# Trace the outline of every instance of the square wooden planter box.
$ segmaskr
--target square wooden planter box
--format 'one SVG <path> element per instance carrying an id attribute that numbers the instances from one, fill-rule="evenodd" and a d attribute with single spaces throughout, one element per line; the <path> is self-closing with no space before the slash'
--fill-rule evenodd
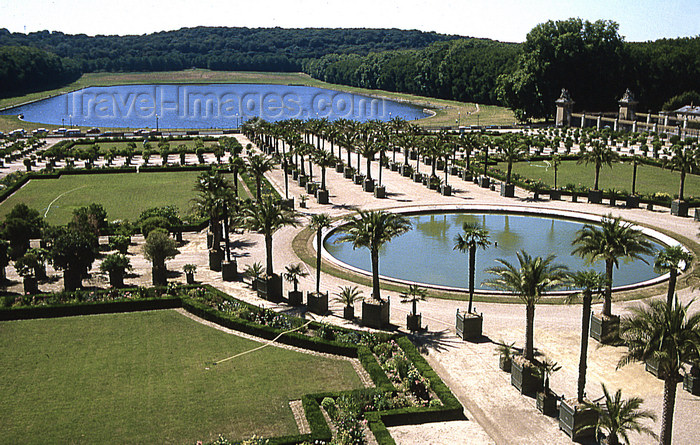
<path id="1" fill-rule="evenodd" d="M 335 171 L 338 173 L 343 173 L 345 168 L 344 164 L 342 162 L 338 162 L 335 167 Z"/>
<path id="2" fill-rule="evenodd" d="M 562 400 L 559 406 L 559 429 L 568 435 L 574 441 L 581 439 L 595 437 L 595 427 L 597 420 L 597 415 L 595 411 L 589 410 L 580 410 L 577 406 L 569 404 L 566 400 Z"/>
<path id="3" fill-rule="evenodd" d="M 549 193 L 550 200 L 561 200 L 561 198 L 562 194 L 560 190 L 550 190 Z"/>
<path id="4" fill-rule="evenodd" d="M 683 389 L 696 396 L 700 396 L 700 376 L 694 376 L 688 373 L 684 375 L 683 384 Z"/>
<path id="5" fill-rule="evenodd" d="M 354 170 L 352 167 L 346 166 L 343 171 L 343 175 L 345 179 L 352 179 L 354 175 Z"/>
<path id="6" fill-rule="evenodd" d="M 442 195 L 445 196 L 451 196 L 452 192 L 452 187 L 449 185 L 442 185 L 440 189 Z"/>
<path id="7" fill-rule="evenodd" d="M 388 299 L 385 301 L 376 301 L 378 300 L 363 301 L 362 306 L 362 324 L 365 326 L 377 329 L 386 329 L 389 325 L 390 302 Z"/>
<path id="8" fill-rule="evenodd" d="M 280 275 L 274 274 L 271 277 L 259 278 L 256 280 L 257 286 L 256 288 L 258 297 L 273 302 L 278 302 L 282 300 L 282 279 Z"/>
<path id="9" fill-rule="evenodd" d="M 302 291 L 295 291 L 293 290 L 288 292 L 288 304 L 292 306 L 301 306 L 303 303 L 303 295 Z"/>
<path id="10" fill-rule="evenodd" d="M 649 372 L 651 374 L 660 379 L 662 378 L 659 374 L 659 362 L 657 359 L 651 358 L 645 362 L 645 371 Z"/>
<path id="11" fill-rule="evenodd" d="M 412 168 L 408 165 L 405 164 L 401 166 L 401 175 L 404 177 L 411 177 L 412 173 L 413 173 Z"/>
<path id="12" fill-rule="evenodd" d="M 499 369 L 508 373 L 510 373 L 512 368 L 512 359 L 511 357 L 507 357 L 503 355 L 499 355 Z"/>
<path id="13" fill-rule="evenodd" d="M 534 365 L 526 365 L 520 361 L 516 360 L 512 362 L 511 373 L 511 384 L 523 394 L 533 394 L 542 389 L 542 381 L 540 377 L 538 377 L 537 370 Z"/>
<path id="14" fill-rule="evenodd" d="M 483 317 L 482 315 L 473 313 L 462 313 L 458 310 L 456 314 L 456 335 L 464 340 L 472 340 L 482 338 Z"/>
<path id="15" fill-rule="evenodd" d="M 421 314 L 409 314 L 411 313 L 407 314 L 407 329 L 412 332 L 419 331 L 422 329 L 421 326 L 421 318 L 422 320 Z"/>
<path id="16" fill-rule="evenodd" d="M 589 203 L 600 204 L 602 201 L 603 192 L 599 190 L 592 190 L 588 192 L 588 201 Z"/>
<path id="17" fill-rule="evenodd" d="M 413 181 L 417 183 L 419 183 L 423 182 L 423 174 L 421 173 L 413 173 Z"/>
<path id="18" fill-rule="evenodd" d="M 501 183 L 500 192 L 500 196 L 505 197 L 514 197 L 515 184 L 511 184 Z"/>
<path id="19" fill-rule="evenodd" d="M 677 216 L 684 217 L 688 216 L 689 207 L 689 203 L 685 201 L 675 200 L 671 202 L 671 214 Z"/>
<path id="20" fill-rule="evenodd" d="M 490 179 L 488 176 L 480 175 L 478 179 L 478 183 L 479 187 L 484 188 L 490 188 Z"/>
<path id="21" fill-rule="evenodd" d="M 619 324 L 620 320 L 619 316 L 613 316 L 609 318 L 604 318 L 593 313 L 591 315 L 590 332 L 590 336 L 596 340 L 604 344 L 610 344 L 616 342 L 619 338 Z"/>
<path id="22" fill-rule="evenodd" d="M 237 267 L 237 263 L 235 259 L 231 259 L 233 260 L 229 262 L 223 261 L 221 265 L 222 277 L 222 281 L 236 281 L 238 277 Z"/>
<path id="23" fill-rule="evenodd" d="M 557 406 L 558 396 L 551 391 L 547 392 L 541 391 L 537 393 L 536 402 L 536 406 L 539 411 L 545 415 L 551 417 L 556 417 L 558 413 Z"/>
<path id="24" fill-rule="evenodd" d="M 625 207 L 628 208 L 638 208 L 639 206 L 640 201 L 638 196 L 632 195 L 628 195 L 625 199 Z"/>
<path id="25" fill-rule="evenodd" d="M 219 272 L 221 269 L 224 256 L 223 250 L 217 249 L 209 249 L 209 266 L 210 270 Z"/>
<path id="26" fill-rule="evenodd" d="M 345 306 L 343 310 L 343 318 L 347 320 L 353 320 L 354 318 L 354 306 Z"/>
<path id="27" fill-rule="evenodd" d="M 461 175 L 461 179 L 469 182 L 473 181 L 473 176 L 471 172 L 467 170 L 463 170 Z"/>
<path id="28" fill-rule="evenodd" d="M 363 182 L 363 191 L 371 193 L 373 193 L 375 185 L 374 180 L 370 179 L 365 179 Z"/>
<path id="29" fill-rule="evenodd" d="M 307 181 L 308 183 L 308 177 L 305 175 L 301 175 L 301 173 L 298 177 L 298 183 L 300 187 L 306 187 Z"/>
<path id="30" fill-rule="evenodd" d="M 364 180 L 365 180 L 365 176 L 361 174 L 356 174 L 353 176 L 353 180 L 355 184 L 359 185 L 363 184 Z"/>
<path id="31" fill-rule="evenodd" d="M 329 194 L 328 190 L 318 189 L 316 193 L 317 200 L 318 204 L 328 204 L 329 202 Z"/>
<path id="32" fill-rule="evenodd" d="M 379 199 L 383 199 L 386 198 L 386 187 L 382 185 L 383 186 L 376 186 L 374 190 L 374 197 Z"/>
<path id="33" fill-rule="evenodd" d="M 325 315 L 328 311 L 328 293 L 323 293 L 307 292 L 307 310 L 313 313 L 320 315 Z"/>

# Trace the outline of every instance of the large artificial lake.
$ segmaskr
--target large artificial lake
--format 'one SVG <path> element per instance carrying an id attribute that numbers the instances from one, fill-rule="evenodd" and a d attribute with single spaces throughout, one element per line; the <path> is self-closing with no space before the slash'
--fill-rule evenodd
<path id="1" fill-rule="evenodd" d="M 217 84 L 205 85 L 190 84 L 186 85 L 130 85 L 87 88 L 4 110 L 0 114 L 23 115 L 23 119 L 30 122 L 68 126 L 89 126 L 111 128 L 235 128 L 250 118 L 259 117 L 271 122 L 289 119 L 299 119 L 326 118 L 330 120 L 347 119 L 364 122 L 370 120 L 388 121 L 395 117 L 413 120 L 427 117 L 426 112 L 420 107 L 410 104 L 391 100 L 312 87 L 257 84 Z"/>
<path id="2" fill-rule="evenodd" d="M 494 277 L 484 271 L 499 264 L 494 260 L 501 258 L 518 266 L 516 252 L 524 250 L 534 257 L 556 254 L 555 262 L 566 265 L 571 271 L 593 269 L 604 273 L 604 263 L 589 264 L 582 258 L 572 255 L 572 241 L 585 222 L 551 217 L 500 213 L 440 213 L 408 216 L 413 229 L 387 243 L 380 251 L 380 276 L 432 285 L 466 289 L 468 285 L 468 254 L 453 249 L 455 236 L 460 233 L 464 222 L 476 222 L 490 231 L 491 247 L 477 250 L 475 285 L 476 289 L 487 289 L 481 282 Z M 614 269 L 612 284 L 616 287 L 631 285 L 653 279 L 660 275 L 653 270 L 654 255 L 644 257 L 647 263 L 640 260 L 626 262 L 621 260 L 619 269 Z M 369 251 L 365 248 L 352 249 L 352 243 L 335 243 L 340 234 L 334 231 L 325 239 L 324 246 L 328 253 L 341 262 L 364 271 L 371 271 Z M 664 245 L 654 239 L 650 239 L 655 249 L 664 249 Z"/>

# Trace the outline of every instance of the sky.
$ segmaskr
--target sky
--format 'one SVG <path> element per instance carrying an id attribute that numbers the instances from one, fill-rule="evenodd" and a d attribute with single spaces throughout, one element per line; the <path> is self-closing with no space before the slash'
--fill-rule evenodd
<path id="1" fill-rule="evenodd" d="M 0 28 L 6 28 L 12 32 L 59 31 L 70 34 L 111 35 L 141 34 L 199 26 L 259 27 L 386 28 L 415 29 L 511 42 L 522 42 L 530 30 L 539 23 L 576 17 L 592 21 L 600 19 L 612 20 L 620 24 L 619 33 L 628 41 L 647 41 L 661 38 L 694 37 L 700 35 L 700 1 L 696 0 L 476 0 L 354 0 L 350 1 L 314 0 L 36 0 L 0 0 Z"/>

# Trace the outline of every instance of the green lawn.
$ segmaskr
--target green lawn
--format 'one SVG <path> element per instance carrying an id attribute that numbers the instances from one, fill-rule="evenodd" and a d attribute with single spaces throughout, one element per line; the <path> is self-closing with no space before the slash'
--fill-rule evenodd
<path id="1" fill-rule="evenodd" d="M 74 209 L 95 202 L 103 205 L 110 220 L 121 219 L 136 220 L 144 209 L 158 206 L 176 205 L 184 216 L 191 209 L 191 199 L 196 195 L 193 190 L 199 171 L 181 171 L 179 172 L 165 172 L 77 175 L 64 175 L 57 179 L 34 179 L 0 204 L 0 220 L 18 203 L 24 203 L 40 212 L 50 224 L 65 224 L 70 221 Z M 243 187 L 239 185 L 239 194 L 242 198 L 248 196 Z"/>
<path id="2" fill-rule="evenodd" d="M 24 444 L 71 443 L 147 443 L 192 444 L 197 440 L 211 441 L 219 434 L 239 439 L 256 435 L 273 436 L 298 433 L 288 402 L 307 393 L 359 388 L 361 384 L 350 363 L 271 347 L 213 366 L 212 362 L 256 347 L 260 344 L 201 325 L 171 310 L 148 312 L 6 322 L 0 323 L 0 352 L 3 364 L 0 368 L 0 417 L 2 421 L 2 443 Z"/>
<path id="3" fill-rule="evenodd" d="M 672 196 L 679 193 L 680 176 L 678 172 L 647 165 L 638 165 L 636 190 L 639 194 L 649 194 L 660 192 L 667 193 Z M 615 163 L 612 168 L 606 167 L 601 168 L 599 186 L 603 190 L 613 189 L 631 192 L 632 176 L 633 168 L 631 163 Z M 579 164 L 575 161 L 563 161 L 559 167 L 557 185 L 563 187 L 570 183 L 592 187 L 594 182 L 594 165 Z M 535 162 L 518 162 L 513 165 L 513 172 L 528 178 L 539 179 L 552 186 L 554 182 L 554 170 L 543 161 Z M 700 176 L 687 174 L 684 192 L 686 198 L 691 196 L 700 197 Z M 507 164 L 502 162 L 497 165 L 504 173 L 507 169 Z"/>
<path id="4" fill-rule="evenodd" d="M 116 141 L 114 142 L 98 142 L 97 144 L 100 148 L 100 154 L 107 154 L 112 147 L 118 150 L 126 149 L 130 141 Z M 195 140 L 171 140 L 167 142 L 170 144 L 171 158 L 176 158 L 178 155 L 177 151 L 180 145 L 184 145 L 189 149 L 195 149 Z M 78 143 L 73 146 L 74 150 L 79 150 L 89 148 L 93 146 L 93 143 Z M 150 141 L 151 149 L 154 150 L 157 156 L 159 151 L 158 145 L 158 141 Z M 210 147 L 218 144 L 218 141 L 204 141 L 204 147 Z M 141 141 L 131 141 L 136 142 L 137 150 L 143 150 L 143 145 Z"/>

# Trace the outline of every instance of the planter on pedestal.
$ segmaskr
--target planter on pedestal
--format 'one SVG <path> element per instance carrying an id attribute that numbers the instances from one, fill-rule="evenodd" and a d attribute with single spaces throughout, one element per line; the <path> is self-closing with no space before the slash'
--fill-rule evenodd
<path id="1" fill-rule="evenodd" d="M 694 365 L 689 373 L 685 373 L 683 381 L 683 389 L 689 392 L 694 395 L 700 396 L 700 368 Z"/>
<path id="2" fill-rule="evenodd" d="M 371 299 L 363 301 L 362 306 L 362 324 L 365 326 L 377 329 L 383 329 L 389 326 L 390 299 L 385 300 L 387 301 Z"/>
<path id="3" fill-rule="evenodd" d="M 507 356 L 503 354 L 499 355 L 499 369 L 500 369 L 508 373 L 512 372 L 511 371 L 512 365 L 512 357 Z"/>
<path id="4" fill-rule="evenodd" d="M 217 271 L 221 271 L 221 266 L 224 256 L 223 250 L 219 249 L 213 249 L 215 248 L 209 250 L 209 266 L 210 270 Z"/>
<path id="5" fill-rule="evenodd" d="M 409 313 L 408 315 L 407 313 L 407 329 L 412 332 L 419 331 L 422 329 L 421 326 L 421 321 L 422 317 L 421 314 L 413 314 Z"/>
<path id="6" fill-rule="evenodd" d="M 511 370 L 511 384 L 523 394 L 533 394 L 540 390 L 543 384 L 542 379 L 539 375 L 535 364 L 526 360 L 522 357 L 518 357 L 513 360 Z"/>
<path id="7" fill-rule="evenodd" d="M 514 193 L 515 185 L 511 183 L 501 183 L 500 192 L 500 196 L 505 197 L 514 197 Z"/>
<path id="8" fill-rule="evenodd" d="M 299 306 L 303 304 L 303 295 L 302 291 L 295 291 L 293 290 L 288 292 L 288 301 L 289 305 L 295 306 Z"/>
<path id="9" fill-rule="evenodd" d="M 386 187 L 382 185 L 383 186 L 376 186 L 374 190 L 374 194 L 375 198 L 382 199 L 386 198 Z"/>
<path id="10" fill-rule="evenodd" d="M 329 194 L 328 190 L 318 189 L 316 193 L 317 201 L 320 204 L 328 204 L 329 202 Z"/>
<path id="11" fill-rule="evenodd" d="M 588 193 L 588 203 L 599 204 L 602 202 L 603 191 L 599 190 L 590 190 Z"/>
<path id="12" fill-rule="evenodd" d="M 374 191 L 374 187 L 375 185 L 374 180 L 368 178 L 363 181 L 363 191 L 371 193 L 375 192 Z"/>
<path id="13" fill-rule="evenodd" d="M 110 286 L 114 288 L 120 288 L 124 286 L 124 269 L 112 269 L 108 271 Z"/>
<path id="14" fill-rule="evenodd" d="M 323 293 L 307 292 L 307 309 L 311 312 L 320 315 L 325 315 L 328 311 L 328 293 Z"/>
<path id="15" fill-rule="evenodd" d="M 561 200 L 561 198 L 562 194 L 560 190 L 557 190 L 553 189 L 549 191 L 549 194 L 550 200 Z"/>
<path id="16" fill-rule="evenodd" d="M 625 199 L 625 207 L 628 208 L 638 208 L 639 206 L 640 201 L 638 196 L 634 195 L 628 195 Z"/>
<path id="17" fill-rule="evenodd" d="M 452 187 L 449 185 L 442 185 L 440 189 L 442 195 L 445 196 L 451 196 L 452 192 Z"/>
<path id="18" fill-rule="evenodd" d="M 569 401 L 562 399 L 559 408 L 559 429 L 568 435 L 574 441 L 585 438 L 590 438 L 595 436 L 597 420 L 597 413 L 589 409 L 580 409 L 575 400 Z"/>
<path id="19" fill-rule="evenodd" d="M 479 187 L 484 188 L 489 188 L 490 186 L 490 179 L 488 176 L 481 175 L 478 179 L 478 183 Z"/>
<path id="20" fill-rule="evenodd" d="M 343 318 L 347 320 L 353 320 L 354 318 L 354 306 L 345 306 L 343 310 Z"/>
<path id="21" fill-rule="evenodd" d="M 483 315 L 474 313 L 461 312 L 457 308 L 456 319 L 456 335 L 464 340 L 480 339 L 482 335 L 483 319 Z"/>
<path id="22" fill-rule="evenodd" d="M 236 281 L 238 276 L 237 267 L 237 263 L 235 259 L 230 260 L 232 261 L 223 261 L 221 265 L 222 279 L 224 281 Z"/>
<path id="23" fill-rule="evenodd" d="M 541 391 L 537 393 L 536 404 L 537 409 L 542 413 L 547 416 L 554 417 L 557 415 L 557 404 L 558 396 L 550 391 L 545 392 Z"/>
<path id="24" fill-rule="evenodd" d="M 677 216 L 684 217 L 688 217 L 689 203 L 685 201 L 675 200 L 671 204 L 671 214 Z"/>
<path id="25" fill-rule="evenodd" d="M 364 182 L 365 178 L 365 176 L 361 174 L 355 174 L 353 177 L 353 182 L 358 185 L 360 185 Z"/>
<path id="26" fill-rule="evenodd" d="M 619 339 L 619 328 L 620 316 L 614 316 L 607 317 L 593 313 L 591 315 L 590 336 L 601 343 L 608 344 L 613 343 Z"/>
<path id="27" fill-rule="evenodd" d="M 32 295 L 38 293 L 38 282 L 36 277 L 32 276 L 23 276 L 23 289 L 25 295 Z"/>
<path id="28" fill-rule="evenodd" d="M 258 297 L 273 302 L 278 302 L 282 300 L 282 276 L 275 274 L 274 275 L 257 278 L 257 287 L 256 289 Z"/>

